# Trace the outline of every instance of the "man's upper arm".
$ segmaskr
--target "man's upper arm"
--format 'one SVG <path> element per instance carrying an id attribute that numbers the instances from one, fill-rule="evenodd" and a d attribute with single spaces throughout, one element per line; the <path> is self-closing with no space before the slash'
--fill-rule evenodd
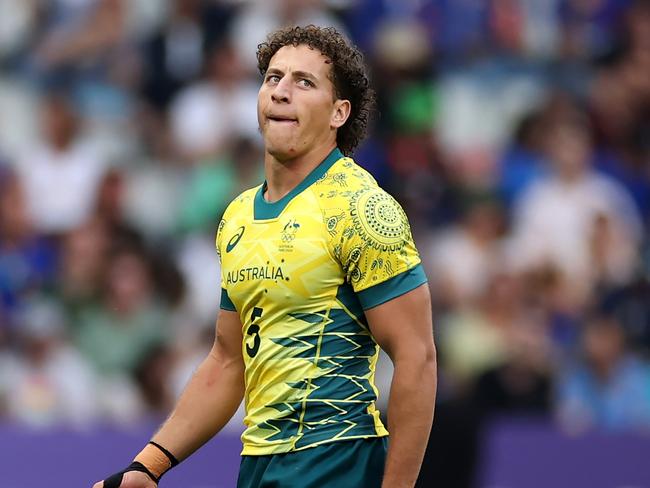
<path id="1" fill-rule="evenodd" d="M 350 199 L 350 211 L 347 215 L 345 225 L 335 225 L 333 238 L 334 250 L 333 255 L 339 259 L 347 281 L 352 286 L 369 322 L 374 336 L 380 346 L 390 354 L 399 346 L 413 340 L 413 347 L 427 344 L 429 349 L 433 350 L 431 308 L 426 276 L 422 268 L 421 261 L 412 236 L 408 219 L 403 209 L 395 199 L 379 187 L 369 187 L 355 192 Z"/>
<path id="2" fill-rule="evenodd" d="M 336 226 L 338 233 L 334 235 L 334 254 L 341 264 L 346 280 L 357 294 L 363 308 L 368 309 L 390 300 L 413 289 L 426 281 L 419 255 L 415 246 L 406 214 L 396 200 L 379 187 L 361 189 L 350 197 L 350 210 L 345 220 L 345 225 Z"/>
<path id="3" fill-rule="evenodd" d="M 372 308 L 365 310 L 365 314 L 374 337 L 377 342 L 388 354 L 394 362 L 400 358 L 419 357 L 431 360 L 435 358 L 431 305 L 428 284 L 423 284 L 408 292 Z"/>
<path id="4" fill-rule="evenodd" d="M 231 215 L 233 206 L 235 200 L 233 200 L 225 210 L 218 226 L 215 241 L 216 250 L 222 265 L 220 270 L 221 274 L 221 292 L 220 307 L 215 328 L 215 339 L 211 354 L 215 354 L 218 351 L 229 357 L 241 360 L 243 365 L 242 353 L 241 350 L 243 338 L 242 337 L 242 326 L 240 317 L 235 306 L 230 299 L 225 284 L 225 272 L 222 259 L 223 235 L 224 228 Z"/>
<path id="5" fill-rule="evenodd" d="M 215 339 L 211 354 L 218 360 L 230 362 L 240 362 L 243 368 L 242 345 L 243 338 L 242 335 L 242 324 L 238 312 L 222 309 L 220 309 L 216 324 Z"/>

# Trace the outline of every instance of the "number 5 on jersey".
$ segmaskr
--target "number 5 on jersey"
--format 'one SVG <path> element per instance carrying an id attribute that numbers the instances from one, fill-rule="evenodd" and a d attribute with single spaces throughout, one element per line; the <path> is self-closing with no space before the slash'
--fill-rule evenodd
<path id="1" fill-rule="evenodd" d="M 246 334 L 253 337 L 252 347 L 247 336 L 246 342 L 246 351 L 250 358 L 255 357 L 259 350 L 261 342 L 261 339 L 259 334 L 260 328 L 259 324 L 255 324 L 255 319 L 262 317 L 263 309 L 258 307 L 254 307 L 251 318 L 251 324 L 248 328 Z"/>

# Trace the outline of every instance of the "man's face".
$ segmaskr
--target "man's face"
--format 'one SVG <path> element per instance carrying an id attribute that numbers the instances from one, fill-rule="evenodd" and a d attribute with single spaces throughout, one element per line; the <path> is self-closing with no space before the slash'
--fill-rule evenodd
<path id="1" fill-rule="evenodd" d="M 349 112 L 349 102 L 335 99 L 333 82 L 329 78 L 331 67 L 327 58 L 317 50 L 304 45 L 281 47 L 271 59 L 258 95 L 258 121 L 267 152 L 280 161 L 291 159 L 300 156 L 321 145 L 331 144 L 336 138 L 336 129 L 344 123 Z"/>

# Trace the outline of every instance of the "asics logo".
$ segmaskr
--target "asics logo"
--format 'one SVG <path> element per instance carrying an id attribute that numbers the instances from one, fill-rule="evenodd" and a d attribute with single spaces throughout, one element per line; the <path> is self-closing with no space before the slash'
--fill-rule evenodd
<path id="1" fill-rule="evenodd" d="M 226 252 L 229 253 L 238 243 L 241 239 L 243 235 L 245 228 L 245 226 L 241 226 L 238 230 L 236 234 L 232 236 L 226 246 Z"/>

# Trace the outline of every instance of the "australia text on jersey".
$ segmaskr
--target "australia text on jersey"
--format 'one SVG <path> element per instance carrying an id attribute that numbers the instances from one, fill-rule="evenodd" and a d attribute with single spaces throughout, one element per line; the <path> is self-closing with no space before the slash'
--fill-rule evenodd
<path id="1" fill-rule="evenodd" d="M 277 266 L 264 265 L 266 266 L 253 266 L 239 269 L 227 272 L 226 277 L 226 284 L 232 284 L 240 281 L 257 280 L 289 280 L 289 276 L 285 276 L 285 274 L 280 266 L 276 267 Z"/>

